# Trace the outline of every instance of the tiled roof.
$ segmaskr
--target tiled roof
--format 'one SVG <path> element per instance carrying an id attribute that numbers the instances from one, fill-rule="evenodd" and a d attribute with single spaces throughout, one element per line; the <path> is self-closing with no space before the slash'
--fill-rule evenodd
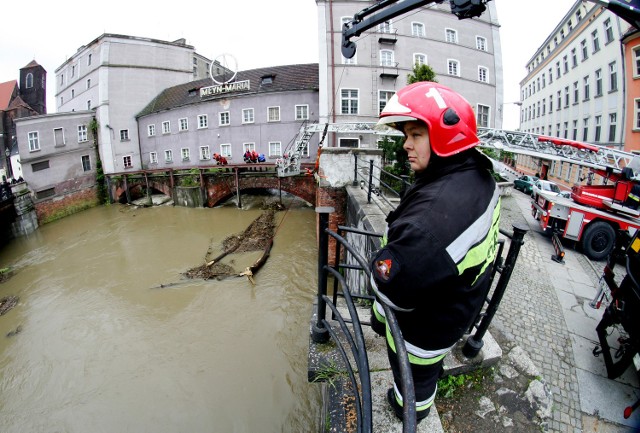
<path id="1" fill-rule="evenodd" d="M 232 93 L 227 93 L 205 98 L 200 98 L 199 93 L 200 88 L 211 86 L 215 84 L 211 78 L 199 80 L 168 88 L 162 92 L 136 116 L 139 117 L 187 105 L 213 100 L 243 95 L 300 90 L 319 90 L 319 66 L 316 62 L 312 64 L 303 64 L 267 67 L 245 71 L 239 71 L 235 79 L 236 82 L 249 80 L 251 88 L 247 91 L 240 91 Z M 271 84 L 261 84 L 264 76 L 274 76 Z"/>
<path id="2" fill-rule="evenodd" d="M 31 62 L 22 68 L 21 69 L 31 68 L 32 67 L 37 66 L 41 66 L 34 60 L 31 61 Z"/>
<path id="3" fill-rule="evenodd" d="M 11 98 L 18 85 L 16 80 L 12 80 L 4 83 L 0 83 L 0 111 L 5 111 L 8 107 L 11 101 Z"/>

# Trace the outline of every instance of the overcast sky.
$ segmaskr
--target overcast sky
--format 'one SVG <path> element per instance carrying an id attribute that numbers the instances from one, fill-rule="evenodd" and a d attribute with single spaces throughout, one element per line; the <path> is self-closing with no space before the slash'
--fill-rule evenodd
<path id="1" fill-rule="evenodd" d="M 180 3 L 162 6 L 155 2 L 114 0 L 88 5 L 87 1 L 71 0 L 60 2 L 36 0 L 27 7 L 19 1 L 5 1 L 2 7 L 3 20 L 0 26 L 0 83 L 19 79 L 19 70 L 34 59 L 48 71 L 48 112 L 56 112 L 53 98 L 55 70 L 79 48 L 104 33 L 113 33 L 172 41 L 183 37 L 199 53 L 211 59 L 222 53 L 233 53 L 241 70 L 277 65 L 319 62 L 317 8 L 314 0 L 271 0 L 209 1 L 193 0 L 180 7 Z M 502 52 L 504 61 L 505 102 L 517 101 L 519 97 L 519 82 L 524 76 L 526 63 L 576 0 L 494 0 L 501 29 Z M 518 107 L 513 104 L 506 104 L 504 129 L 515 129 L 518 125 Z"/>

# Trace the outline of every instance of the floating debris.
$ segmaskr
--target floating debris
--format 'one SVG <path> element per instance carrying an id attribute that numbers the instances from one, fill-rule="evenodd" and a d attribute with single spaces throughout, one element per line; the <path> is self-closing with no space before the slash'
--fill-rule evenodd
<path id="1" fill-rule="evenodd" d="M 6 313 L 14 307 L 17 303 L 19 299 L 17 296 L 8 296 L 1 299 L 0 300 L 0 316 L 4 315 Z"/>

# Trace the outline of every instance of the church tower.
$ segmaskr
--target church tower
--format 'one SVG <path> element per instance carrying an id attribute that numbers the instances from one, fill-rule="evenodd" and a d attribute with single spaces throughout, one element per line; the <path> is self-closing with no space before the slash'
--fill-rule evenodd
<path id="1" fill-rule="evenodd" d="M 46 103 L 46 77 L 47 73 L 45 69 L 34 60 L 20 70 L 20 82 L 19 86 L 20 90 L 20 95 L 24 102 L 25 102 L 40 114 L 47 114 Z"/>

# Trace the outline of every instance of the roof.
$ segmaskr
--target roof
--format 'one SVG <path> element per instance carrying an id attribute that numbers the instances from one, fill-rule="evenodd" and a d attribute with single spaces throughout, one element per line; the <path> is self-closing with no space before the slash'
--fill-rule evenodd
<path id="1" fill-rule="evenodd" d="M 16 80 L 12 80 L 4 83 L 0 83 L 0 111 L 5 111 L 8 107 L 11 101 L 15 91 L 17 95 L 17 89 L 18 85 Z"/>
<path id="2" fill-rule="evenodd" d="M 41 66 L 34 60 L 31 61 L 31 62 L 22 68 L 20 69 L 24 69 L 31 68 L 37 66 Z"/>
<path id="3" fill-rule="evenodd" d="M 250 80 L 251 86 L 250 90 L 219 94 L 215 96 L 200 99 L 199 92 L 201 88 L 208 87 L 215 85 L 212 79 L 208 78 L 183 84 L 165 89 L 135 117 L 139 117 L 183 106 L 219 99 L 227 99 L 231 97 L 277 92 L 307 90 L 319 90 L 319 66 L 316 62 L 312 64 L 302 64 L 268 67 L 238 72 L 234 82 Z M 262 78 L 272 76 L 273 80 L 271 84 L 262 84 Z"/>

